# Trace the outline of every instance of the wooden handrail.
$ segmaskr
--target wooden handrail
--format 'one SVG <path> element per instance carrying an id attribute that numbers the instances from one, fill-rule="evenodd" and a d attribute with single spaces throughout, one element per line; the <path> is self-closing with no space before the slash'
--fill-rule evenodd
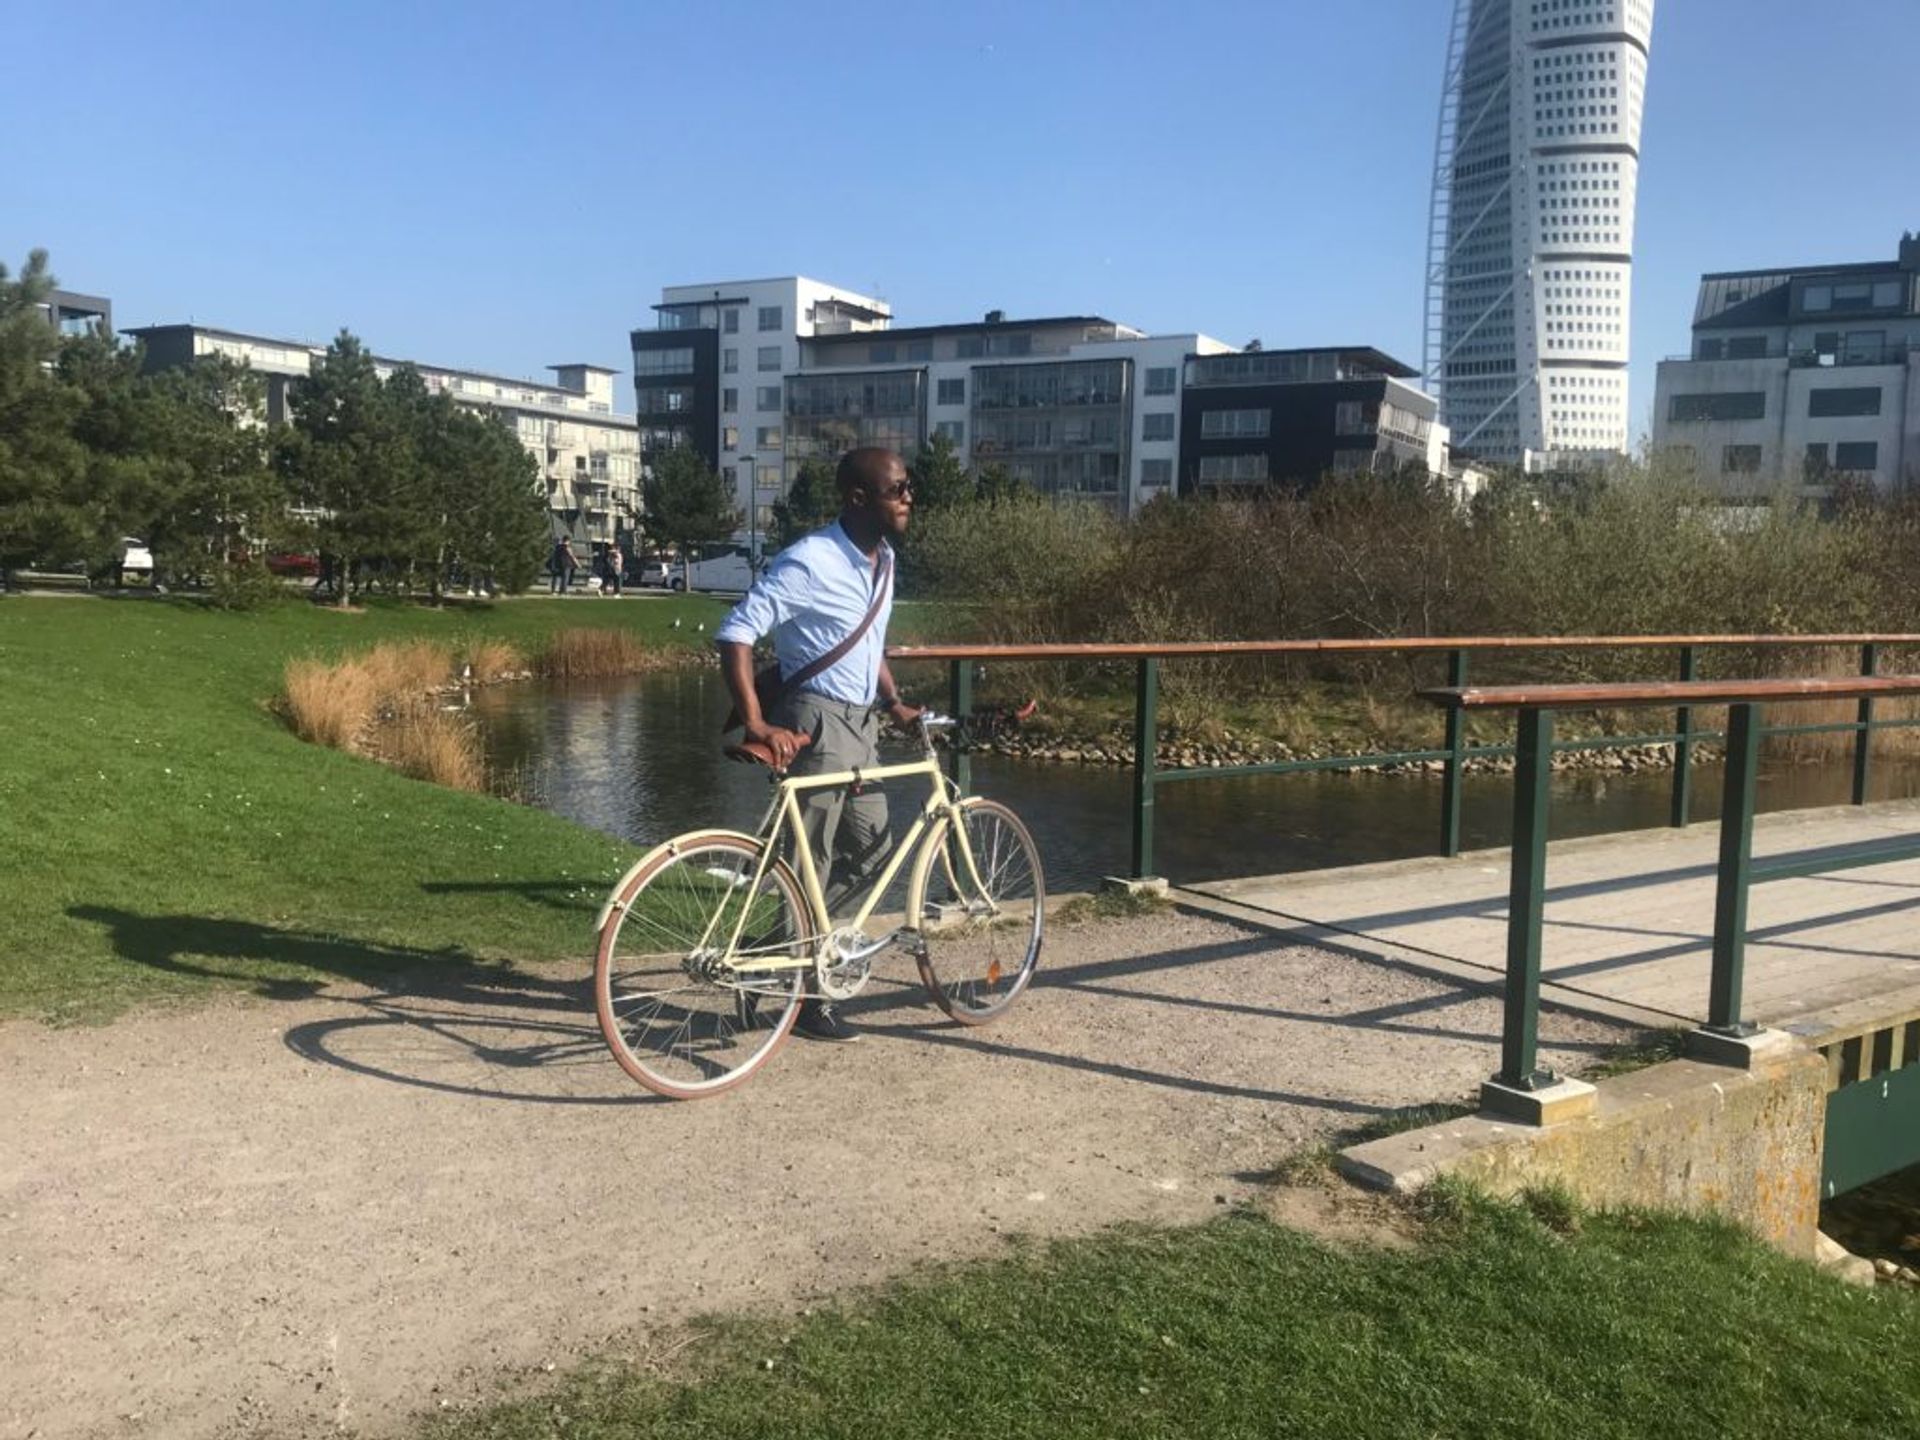
<path id="1" fill-rule="evenodd" d="M 1482 687 L 1438 687 L 1417 691 L 1420 697 L 1438 706 L 1471 710 L 1627 708 L 1644 705 L 1674 706 L 1920 695 L 1920 675 L 1580 684 L 1528 684 Z"/>
<path id="2" fill-rule="evenodd" d="M 1482 636 L 1198 642 L 1168 642 L 1156 644 L 1108 643 L 941 644 L 893 646 L 886 651 L 890 660 L 912 661 L 994 660 L 1007 661 L 1094 660 L 1446 652 L 1450 651 L 1549 650 L 1710 647 L 1750 647 L 1773 648 L 1799 646 L 1920 645 L 1920 633 L 1800 635 Z"/>

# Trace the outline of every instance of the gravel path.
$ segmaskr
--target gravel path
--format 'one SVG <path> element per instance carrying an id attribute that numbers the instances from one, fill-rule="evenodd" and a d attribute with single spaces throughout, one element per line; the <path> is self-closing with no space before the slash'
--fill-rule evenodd
<path id="1" fill-rule="evenodd" d="M 993 1252 L 1005 1232 L 1058 1235 L 1127 1220 L 1190 1222 L 1254 1191 L 1260 1171 L 1301 1142 L 1389 1107 L 1468 1094 L 1497 1061 L 1498 1002 L 1387 966 L 1295 946 L 1217 919 L 1172 914 L 1051 930 L 1037 987 L 996 1027 L 960 1032 L 924 1003 L 904 955 L 890 959 L 853 1013 L 870 1035 L 851 1048 L 794 1041 L 739 1093 L 702 1103 L 660 1103 L 636 1091 L 602 1050 L 579 974 L 500 977 L 473 970 L 375 992 L 342 985 L 284 1000 L 249 998 L 86 1029 L 0 1026 L 0 1438 L 392 1434 L 417 1410 L 476 1402 L 591 1349 L 639 1344 L 649 1328 L 718 1307 L 782 1305 L 931 1260 Z M 1575 1069 L 1624 1030 L 1551 1012 L 1543 1018 L 1543 1060 Z"/>

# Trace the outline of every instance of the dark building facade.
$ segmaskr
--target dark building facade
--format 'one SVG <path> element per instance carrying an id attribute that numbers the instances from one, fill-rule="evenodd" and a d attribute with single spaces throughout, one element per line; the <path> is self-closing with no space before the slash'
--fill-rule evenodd
<path id="1" fill-rule="evenodd" d="M 1439 471 L 1445 458 L 1435 433 L 1436 401 L 1410 383 L 1418 371 L 1369 346 L 1266 351 L 1188 357 L 1182 394 L 1178 490 L 1182 495 L 1310 486 L 1329 474 L 1380 471 L 1416 461 Z"/>
<path id="2" fill-rule="evenodd" d="M 694 304 L 654 306 L 660 317 L 659 329 L 631 331 L 637 421 L 639 426 L 642 473 L 646 473 L 661 452 L 685 444 L 697 450 L 709 470 L 720 468 L 720 344 L 721 306 L 745 303 L 739 297 Z"/>

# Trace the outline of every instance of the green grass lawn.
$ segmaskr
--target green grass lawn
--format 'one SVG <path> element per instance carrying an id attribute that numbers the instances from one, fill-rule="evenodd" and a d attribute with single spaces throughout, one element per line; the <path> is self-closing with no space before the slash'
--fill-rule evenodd
<path id="1" fill-rule="evenodd" d="M 530 650 L 558 626 L 620 625 L 661 646 L 698 646 L 725 608 L 706 597 L 518 602 L 438 611 L 399 603 L 343 615 L 293 600 L 256 613 L 226 614 L 185 602 L 45 597 L 0 602 L 0 1014 L 100 1019 L 132 1003 L 238 985 L 286 987 L 425 966 L 587 956 L 592 919 L 606 887 L 633 856 L 626 845 L 530 808 L 417 783 L 371 762 L 301 743 L 265 708 L 291 655 L 334 655 L 394 638 L 499 636 Z"/>
<path id="2" fill-rule="evenodd" d="M 661 1368 L 607 1362 L 583 1369 L 546 1394 L 428 1425 L 432 1440 L 530 1440 L 534 1437 L 917 1437 L 1391 1437 L 1636 1440 L 1652 1437 L 1894 1436 L 1920 1434 L 1920 1302 L 1903 1293 L 1854 1289 L 1767 1249 L 1728 1224 L 1641 1215 L 1581 1216 L 1557 1199 L 1501 1205 L 1443 1186 L 1415 1248 L 1339 1251 L 1247 1213 L 1188 1230 L 1120 1234 L 1018 1251 L 1010 1258 L 920 1280 L 801 1319 L 703 1322 L 656 1345 L 660 1354 L 697 1335 Z"/>

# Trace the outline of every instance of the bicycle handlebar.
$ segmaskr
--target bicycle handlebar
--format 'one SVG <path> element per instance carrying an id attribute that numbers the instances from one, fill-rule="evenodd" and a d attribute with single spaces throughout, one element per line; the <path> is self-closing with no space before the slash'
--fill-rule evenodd
<path id="1" fill-rule="evenodd" d="M 761 742 L 743 741 L 722 748 L 727 758 L 737 761 L 763 764 L 777 775 L 785 772 L 777 763 L 771 748 Z M 812 743 L 812 736 L 801 734 L 799 748 L 803 749 Z"/>

